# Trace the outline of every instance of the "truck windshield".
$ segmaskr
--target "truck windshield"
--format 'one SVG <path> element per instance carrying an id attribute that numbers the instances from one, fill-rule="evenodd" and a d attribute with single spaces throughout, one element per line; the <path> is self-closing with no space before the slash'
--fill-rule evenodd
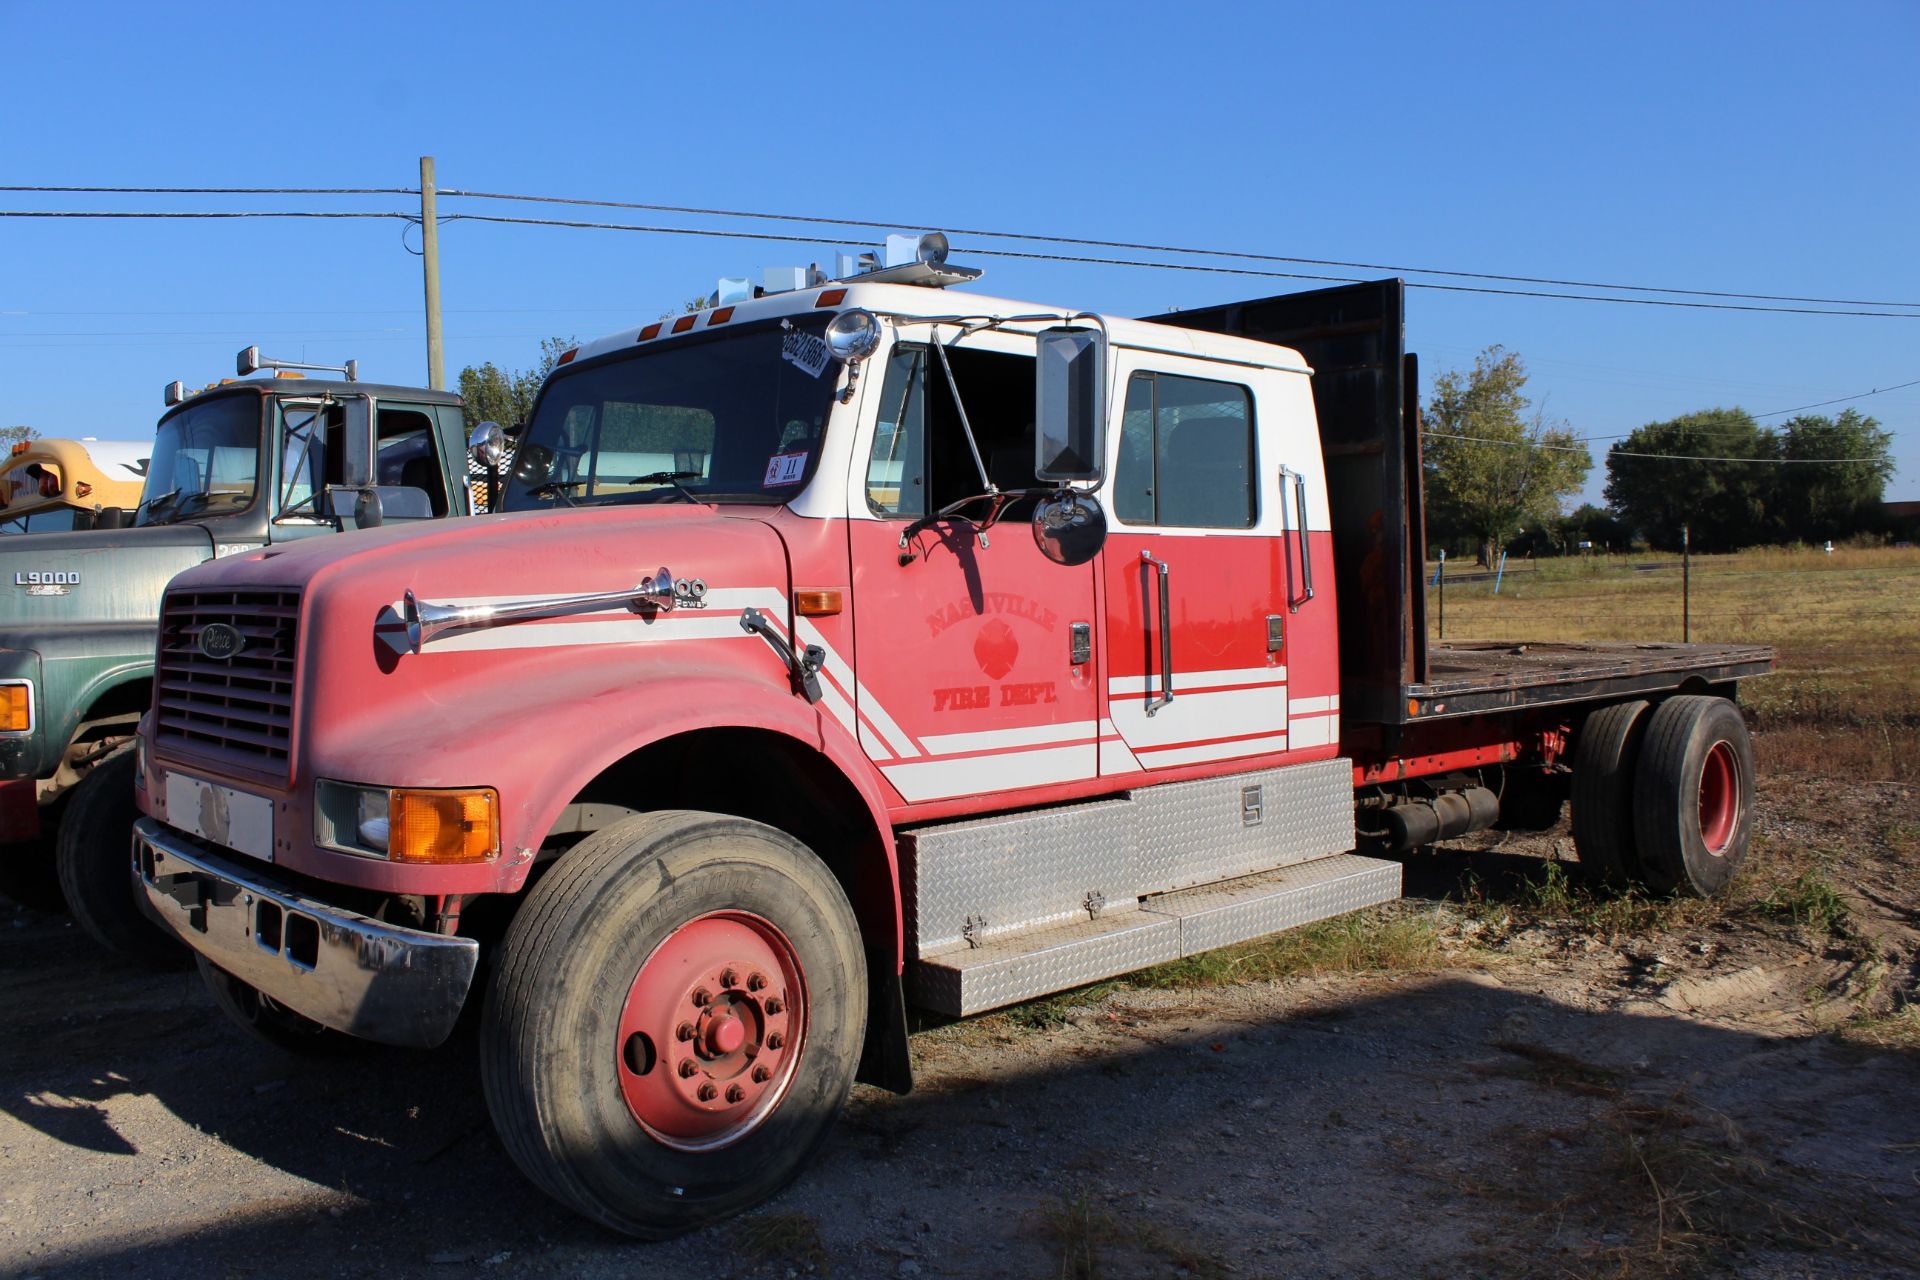
<path id="1" fill-rule="evenodd" d="M 261 407 L 260 398 L 254 395 L 230 395 L 187 406 L 162 419 L 156 434 L 136 525 L 162 524 L 208 511 L 234 511 L 250 506 L 255 492 Z"/>
<path id="2" fill-rule="evenodd" d="M 546 509 L 553 506 L 720 500 L 781 504 L 801 491 L 816 462 L 836 390 L 838 365 L 824 347 L 825 316 L 796 319 L 789 329 L 771 321 L 713 336 L 663 342 L 617 358 L 562 371 L 549 381 L 514 457 L 502 506 L 506 510 Z"/>

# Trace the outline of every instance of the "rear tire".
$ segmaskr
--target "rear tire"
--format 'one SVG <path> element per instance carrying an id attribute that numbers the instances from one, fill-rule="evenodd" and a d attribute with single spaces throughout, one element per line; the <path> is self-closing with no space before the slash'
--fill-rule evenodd
<path id="1" fill-rule="evenodd" d="M 154 965 L 183 966 L 190 953 L 143 913 L 139 903 L 131 861 L 132 828 L 139 815 L 134 799 L 135 755 L 129 746 L 100 761 L 73 789 L 54 846 L 61 892 L 75 920 L 100 945 L 119 954 Z"/>
<path id="2" fill-rule="evenodd" d="M 1642 875 L 1637 855 L 1633 814 L 1635 771 L 1641 733 L 1650 704 L 1642 699 L 1603 707 L 1589 714 L 1580 729 L 1575 746 L 1571 784 L 1571 826 L 1581 877 L 1595 887 L 1622 888 Z"/>
<path id="3" fill-rule="evenodd" d="M 850 1091 L 865 1032 L 866 976 L 857 922 L 840 885 L 816 855 L 783 832 L 748 820 L 696 812 L 660 812 L 625 819 L 598 832 L 564 855 L 532 889 L 503 942 L 481 1027 L 482 1071 L 488 1105 L 503 1144 L 524 1174 L 560 1203 L 614 1230 L 646 1238 L 672 1236 L 757 1204 L 795 1179 L 827 1135 Z"/>
<path id="4" fill-rule="evenodd" d="M 1636 771 L 1634 805 L 1636 842 L 1645 879 L 1655 889 L 1704 898 L 1723 893 L 1749 850 L 1756 775 L 1750 738 L 1738 707 L 1725 698 L 1683 695 L 1663 702 L 1649 719 Z"/>
<path id="5" fill-rule="evenodd" d="M 194 955 L 200 972 L 215 1002 L 230 1021 L 255 1040 L 287 1053 L 308 1057 L 333 1056 L 361 1043 L 279 1004 L 244 981 L 213 964 L 203 955 Z"/>

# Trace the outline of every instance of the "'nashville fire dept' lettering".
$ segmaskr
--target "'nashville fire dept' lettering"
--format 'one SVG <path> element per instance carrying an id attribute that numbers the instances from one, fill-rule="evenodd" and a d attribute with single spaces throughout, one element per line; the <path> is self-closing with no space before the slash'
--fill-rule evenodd
<path id="1" fill-rule="evenodd" d="M 1017 593 L 1005 592 L 987 592 L 984 597 L 981 609 L 977 611 L 967 604 L 951 603 L 926 618 L 932 636 L 937 636 L 954 624 L 986 614 L 996 613 L 1009 614 L 1026 619 L 1051 632 L 1057 624 L 1057 614 L 1040 603 Z"/>

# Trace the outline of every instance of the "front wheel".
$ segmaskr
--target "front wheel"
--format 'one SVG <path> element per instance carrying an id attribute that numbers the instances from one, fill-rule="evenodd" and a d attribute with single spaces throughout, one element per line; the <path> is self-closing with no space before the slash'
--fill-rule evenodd
<path id="1" fill-rule="evenodd" d="M 233 1024 L 256 1041 L 297 1056 L 332 1057 L 360 1044 L 349 1036 L 326 1027 L 286 1007 L 200 955 L 194 955 L 201 975 L 217 1006 Z"/>
<path id="2" fill-rule="evenodd" d="M 631 817 L 602 830 L 565 855 L 531 891 L 504 940 L 482 1023 L 482 1067 L 487 1103 L 503 1143 L 524 1174 L 561 1203 L 615 1230 L 647 1238 L 663 1238 L 742 1210 L 774 1194 L 798 1175 L 831 1128 L 850 1090 L 865 1030 L 866 980 L 857 924 L 841 886 L 815 854 L 782 832 L 747 820 L 703 813 L 665 812 Z"/>
<path id="3" fill-rule="evenodd" d="M 142 912 L 131 862 L 132 827 L 140 815 L 135 802 L 135 754 L 129 745 L 99 762 L 73 789 L 55 841 L 55 857 L 62 894 L 75 919 L 96 942 L 109 950 L 155 965 L 184 965 L 189 952 Z"/>

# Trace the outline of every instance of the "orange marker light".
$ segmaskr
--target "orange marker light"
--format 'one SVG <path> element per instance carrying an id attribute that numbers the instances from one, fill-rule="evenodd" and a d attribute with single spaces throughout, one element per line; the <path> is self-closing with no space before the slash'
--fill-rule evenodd
<path id="1" fill-rule="evenodd" d="M 731 319 L 734 313 L 734 308 L 728 305 L 713 312 L 708 322 L 709 327 L 725 323 Z"/>
<path id="2" fill-rule="evenodd" d="M 637 342 L 648 341 L 658 336 L 662 327 L 659 322 L 654 322 L 642 328 L 636 340 Z"/>
<path id="3" fill-rule="evenodd" d="M 569 349 L 560 356 L 556 362 L 556 365 L 564 365 L 572 361 L 577 354 L 578 347 Z"/>
<path id="4" fill-rule="evenodd" d="M 848 291 L 842 288 L 823 291 L 816 300 L 816 307 L 826 307 L 837 306 L 844 302 Z"/>
<path id="5" fill-rule="evenodd" d="M 460 863 L 485 861 L 497 854 L 499 841 L 497 792 L 491 788 L 442 790 L 393 789 L 389 796 L 389 856 L 392 861 L 414 863 Z"/>
<path id="6" fill-rule="evenodd" d="M 842 592 L 838 590 L 821 589 L 797 590 L 793 596 L 796 613 L 802 616 L 829 616 L 839 614 L 842 610 Z"/>
<path id="7" fill-rule="evenodd" d="M 18 456 L 28 451 L 30 447 L 29 442 L 22 440 L 14 444 L 11 448 L 10 452 L 11 456 Z"/>
<path id="8" fill-rule="evenodd" d="M 683 333 L 691 329 L 695 323 L 697 317 L 691 313 L 680 317 L 673 322 L 671 331 L 676 334 Z"/>
<path id="9" fill-rule="evenodd" d="M 28 685 L 16 683 L 0 685 L 0 731 L 11 732 L 25 732 L 31 728 L 31 712 L 30 689 Z"/>

